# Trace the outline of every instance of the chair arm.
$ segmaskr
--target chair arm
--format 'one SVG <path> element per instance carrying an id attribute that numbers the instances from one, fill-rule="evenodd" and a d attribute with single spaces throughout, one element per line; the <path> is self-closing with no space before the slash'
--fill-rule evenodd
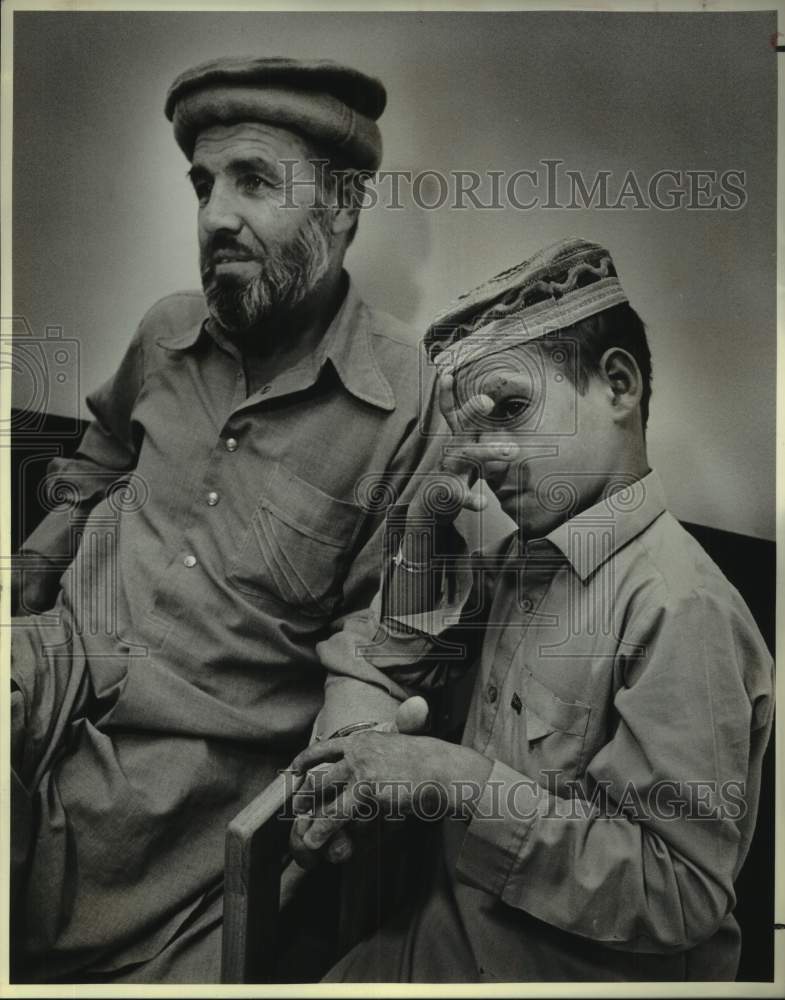
<path id="1" fill-rule="evenodd" d="M 284 771 L 228 824 L 225 845 L 225 875 L 221 981 L 225 983 L 255 983 L 272 981 L 276 958 L 276 934 L 282 894 L 288 896 L 304 872 L 292 864 L 286 869 L 289 824 L 282 822 L 282 813 L 303 779 Z"/>

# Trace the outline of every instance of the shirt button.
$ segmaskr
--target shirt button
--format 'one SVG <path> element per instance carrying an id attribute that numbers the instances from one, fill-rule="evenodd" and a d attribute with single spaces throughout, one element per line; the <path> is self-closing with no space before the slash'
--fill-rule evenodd
<path id="1" fill-rule="evenodd" d="M 526 613 L 531 611 L 533 607 L 533 603 L 530 599 L 527 598 L 522 601 L 521 607 Z"/>
<path id="2" fill-rule="evenodd" d="M 219 501 L 219 495 L 216 491 L 212 491 L 207 494 L 207 504 L 210 506 L 215 506 Z"/>
<path id="3" fill-rule="evenodd" d="M 487 687 L 487 697 L 489 702 L 493 704 L 497 700 L 498 692 L 497 688 L 492 684 Z"/>
<path id="4" fill-rule="evenodd" d="M 197 560 L 195 556 L 189 554 L 183 558 L 183 562 L 184 566 L 188 568 L 192 568 L 196 566 Z"/>
<path id="5" fill-rule="evenodd" d="M 238 447 L 238 443 L 236 439 L 231 437 L 226 440 L 225 445 L 226 449 L 231 452 L 236 451 Z"/>

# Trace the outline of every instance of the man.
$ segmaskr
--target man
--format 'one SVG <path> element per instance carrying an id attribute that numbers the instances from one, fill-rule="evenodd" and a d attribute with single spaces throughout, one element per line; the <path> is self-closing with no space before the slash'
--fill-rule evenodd
<path id="1" fill-rule="evenodd" d="M 186 71 L 170 88 L 165 104 L 196 195 L 203 293 L 181 293 L 161 300 L 144 317 L 115 376 L 88 399 L 94 417 L 73 460 L 52 462 L 47 491 L 60 503 L 24 543 L 19 595 L 13 638 L 14 978 L 41 981 L 216 981 L 219 973 L 223 841 L 226 824 L 307 741 L 322 700 L 326 664 L 332 679 L 320 725 L 327 736 L 341 728 L 342 716 L 377 721 L 375 702 L 387 706 L 386 684 L 365 684 L 365 665 L 351 656 L 353 633 L 376 589 L 380 529 L 385 503 L 412 492 L 418 468 L 428 466 L 429 425 L 439 414 L 419 415 L 418 346 L 409 329 L 363 303 L 341 267 L 358 219 L 356 174 L 376 170 L 382 153 L 377 120 L 387 99 L 381 82 L 331 62 L 266 59 L 220 60 Z M 382 482 L 383 493 L 368 488 L 369 475 Z"/>
<path id="2" fill-rule="evenodd" d="M 770 657 L 747 607 L 706 554 L 667 511 L 662 489 L 646 458 L 645 433 L 651 387 L 651 359 L 643 325 L 627 301 L 608 251 L 576 239 L 560 242 L 467 295 L 431 327 L 425 341 L 441 375 L 442 407 L 455 435 L 445 463 L 439 506 L 420 497 L 390 518 L 392 562 L 375 616 L 380 631 L 365 657 L 408 689 L 442 683 L 466 660 L 476 660 L 477 675 L 461 747 L 429 737 L 365 732 L 313 746 L 294 759 L 295 770 L 329 764 L 304 790 L 292 840 L 300 857 L 320 848 L 355 815 L 367 816 L 369 806 L 447 817 L 435 878 L 411 909 L 347 956 L 328 978 L 359 981 L 732 980 L 740 951 L 733 885 L 754 832 L 762 758 L 771 726 L 773 681 Z M 451 523 L 478 474 L 485 479 L 518 529 L 498 550 L 469 562 Z"/>

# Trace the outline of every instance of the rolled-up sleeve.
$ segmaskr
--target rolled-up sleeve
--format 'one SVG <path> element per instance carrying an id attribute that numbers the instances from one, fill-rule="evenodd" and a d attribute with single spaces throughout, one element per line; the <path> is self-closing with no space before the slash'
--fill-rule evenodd
<path id="1" fill-rule="evenodd" d="M 399 704 L 417 690 L 422 691 L 447 682 L 445 666 L 441 661 L 441 637 L 457 623 L 472 591 L 472 574 L 464 564 L 455 580 L 449 568 L 443 569 L 438 607 L 416 615 L 396 615 L 394 592 L 391 597 L 392 557 L 388 557 L 376 582 L 381 584 L 365 612 L 348 616 L 341 628 L 316 648 L 328 671 L 325 686 L 325 701 L 314 728 L 313 737 L 327 738 L 343 726 L 357 722 L 393 722 Z M 377 540 L 378 549 L 387 553 L 389 546 L 386 539 L 382 545 Z"/>
<path id="2" fill-rule="evenodd" d="M 741 612 L 707 592 L 696 592 L 672 605 L 648 608 L 630 625 L 630 637 L 640 652 L 616 663 L 620 684 L 613 700 L 617 723 L 611 739 L 587 764 L 579 797 L 569 798 L 497 761 L 456 854 L 457 877 L 556 927 L 622 950 L 662 953 L 689 948 L 712 935 L 735 904 L 733 885 L 751 838 L 759 793 L 761 762 L 770 731 L 772 710 L 772 663 L 763 642 Z"/>

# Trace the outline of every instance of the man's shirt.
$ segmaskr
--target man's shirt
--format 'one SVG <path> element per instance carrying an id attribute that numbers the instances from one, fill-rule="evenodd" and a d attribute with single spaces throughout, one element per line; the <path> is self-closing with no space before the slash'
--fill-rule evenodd
<path id="1" fill-rule="evenodd" d="M 373 687 L 348 635 L 371 601 L 378 580 L 381 524 L 386 504 L 416 487 L 418 470 L 428 468 L 438 414 L 420 404 L 430 391 L 415 334 L 391 317 L 368 308 L 350 287 L 316 354 L 248 394 L 242 356 L 209 320 L 201 294 L 178 294 L 160 301 L 144 318 L 115 376 L 87 400 L 94 417 L 74 459 L 53 461 L 48 479 L 50 496 L 77 501 L 51 513 L 22 548 L 58 561 L 65 571 L 55 611 L 15 623 L 15 677 L 28 719 L 59 713 L 49 724 L 27 725 L 28 760 L 41 762 L 21 775 L 40 803 L 43 832 L 33 860 L 28 928 L 32 955 L 55 948 L 64 971 L 106 949 L 108 965 L 145 959 L 156 952 L 222 871 L 225 824 L 306 742 L 324 695 L 325 665 L 330 666 L 332 705 L 323 722 L 330 733 L 346 719 L 373 719 L 392 705 L 383 680 Z M 52 886 L 70 886 L 53 902 Z M 119 942 L 128 946 L 118 959 L 111 950 Z"/>
<path id="2" fill-rule="evenodd" d="M 746 604 L 705 553 L 667 511 L 657 475 L 653 473 L 523 546 L 517 534 L 494 555 L 456 562 L 457 594 L 433 612 L 390 621 L 391 633 L 368 654 L 374 664 L 412 687 L 458 671 L 461 658 L 481 645 L 463 742 L 495 761 L 472 820 L 445 823 L 443 868 L 408 952 L 425 976 L 440 940 L 438 922 L 457 921 L 472 953 L 464 975 L 497 980 L 733 979 L 739 954 L 733 888 L 755 827 L 762 759 L 771 726 L 773 688 L 772 661 Z M 396 627 L 399 621 L 417 630 L 406 638 Z M 386 594 L 384 614 L 394 616 L 394 601 Z"/>

